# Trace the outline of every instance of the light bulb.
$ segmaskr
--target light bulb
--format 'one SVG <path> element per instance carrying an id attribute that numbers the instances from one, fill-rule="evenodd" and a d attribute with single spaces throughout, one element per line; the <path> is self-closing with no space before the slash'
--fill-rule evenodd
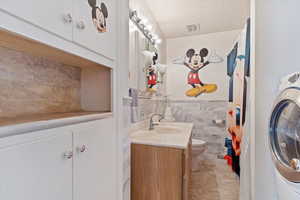
<path id="1" fill-rule="evenodd" d="M 159 44 L 163 41 L 161 39 L 157 39 L 156 42 L 158 44 Z"/>
<path id="2" fill-rule="evenodd" d="M 152 30 L 153 26 L 149 24 L 150 25 L 146 25 L 146 29 L 150 31 Z"/>
<path id="3" fill-rule="evenodd" d="M 137 28 L 135 24 L 132 23 L 134 22 L 129 21 L 129 30 L 130 32 L 134 32 L 137 31 Z"/>
<path id="4" fill-rule="evenodd" d="M 158 39 L 158 36 L 154 34 L 153 35 L 153 39 L 156 39 L 154 40 Z"/>
<path id="5" fill-rule="evenodd" d="M 145 24 L 149 23 L 148 22 L 148 19 L 144 18 L 142 18 L 140 22 L 140 23 Z"/>

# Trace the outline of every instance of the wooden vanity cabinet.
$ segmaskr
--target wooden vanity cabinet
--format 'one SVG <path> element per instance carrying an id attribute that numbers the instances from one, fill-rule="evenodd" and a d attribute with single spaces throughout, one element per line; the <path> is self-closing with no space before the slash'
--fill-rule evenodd
<path id="1" fill-rule="evenodd" d="M 190 180 L 191 145 L 189 144 L 186 149 L 153 146 L 140 144 L 132 144 L 131 148 L 132 152 L 131 167 L 131 200 L 188 200 L 189 198 L 188 192 Z"/>

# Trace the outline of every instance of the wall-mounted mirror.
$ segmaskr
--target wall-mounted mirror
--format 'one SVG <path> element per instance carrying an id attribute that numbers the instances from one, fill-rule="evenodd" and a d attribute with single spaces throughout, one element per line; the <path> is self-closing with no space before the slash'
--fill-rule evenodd
<path id="1" fill-rule="evenodd" d="M 159 63 L 159 53 L 155 46 L 145 38 L 143 34 L 136 30 L 130 32 L 130 49 L 129 56 L 130 56 L 129 78 L 130 88 L 138 89 L 140 96 L 159 96 L 162 92 L 163 85 L 165 77 L 166 70 L 166 66 Z"/>

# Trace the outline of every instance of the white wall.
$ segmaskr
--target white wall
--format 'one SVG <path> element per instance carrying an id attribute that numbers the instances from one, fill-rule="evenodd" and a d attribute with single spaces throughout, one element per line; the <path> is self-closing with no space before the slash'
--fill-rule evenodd
<path id="1" fill-rule="evenodd" d="M 255 169 L 256 173 L 255 191 L 256 193 L 254 200 L 276 200 L 276 194 L 277 190 L 275 184 L 274 175 L 274 171 L 270 156 L 267 139 L 268 131 L 268 121 L 270 114 L 272 104 L 276 96 L 278 86 L 280 78 L 292 72 L 300 71 L 298 60 L 299 56 L 300 37 L 300 28 L 299 24 L 300 14 L 299 10 L 300 4 L 300 0 L 267 0 L 269 1 L 256 0 L 256 17 L 256 70 L 256 134 L 255 138 L 256 154 L 256 165 Z"/>
<path id="2" fill-rule="evenodd" d="M 118 179 L 117 192 L 117 200 L 130 200 L 130 192 L 124 192 L 124 188 L 125 184 L 124 180 L 126 176 L 124 168 L 124 162 L 126 162 L 126 157 L 124 151 L 124 138 L 128 138 L 128 130 L 124 128 L 125 126 L 123 116 L 124 116 L 123 105 L 123 97 L 128 96 L 128 76 L 126 76 L 128 73 L 129 53 L 128 55 L 129 43 L 129 29 L 128 25 L 129 19 L 129 6 L 128 1 L 120 0 L 117 1 L 118 9 L 118 24 L 117 28 L 118 34 L 117 42 L 118 46 L 117 59 L 117 70 L 113 70 L 113 74 L 116 86 L 116 89 L 113 94 L 114 106 L 113 110 L 117 111 L 118 114 L 116 115 L 117 125 L 116 129 L 118 136 L 118 157 L 117 161 L 118 169 L 117 175 Z"/>
<path id="3" fill-rule="evenodd" d="M 185 91 L 191 88 L 191 86 L 187 84 L 187 78 L 189 71 L 189 69 L 182 65 L 171 64 L 173 59 L 180 57 L 185 56 L 187 49 L 194 48 L 198 51 L 202 48 L 207 48 L 210 50 L 215 49 L 218 55 L 222 57 L 225 60 L 221 63 L 215 64 L 210 64 L 200 71 L 200 78 L 202 82 L 207 83 L 213 83 L 218 85 L 218 90 L 214 93 L 201 95 L 196 99 L 207 100 L 228 100 L 229 83 L 229 79 L 227 75 L 227 63 L 226 61 L 227 55 L 233 47 L 234 43 L 241 31 L 242 30 L 235 30 L 233 31 L 223 32 L 201 35 L 184 37 L 172 39 L 167 39 L 167 63 L 168 67 L 167 76 L 167 92 L 171 99 L 181 100 L 190 99 L 192 97 L 185 97 Z"/>

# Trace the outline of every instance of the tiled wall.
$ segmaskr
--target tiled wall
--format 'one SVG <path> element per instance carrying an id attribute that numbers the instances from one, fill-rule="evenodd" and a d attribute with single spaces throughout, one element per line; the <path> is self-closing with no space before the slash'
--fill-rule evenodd
<path id="1" fill-rule="evenodd" d="M 81 76 L 81 69 L 76 67 L 67 66 L 60 63 L 39 57 L 32 56 L 28 54 L 0 47 L 0 117 L 13 117 L 25 115 L 46 113 L 80 111 L 80 98 Z"/>
<path id="2" fill-rule="evenodd" d="M 223 101 L 171 101 L 170 103 L 173 116 L 179 122 L 189 122 L 194 123 L 194 127 L 192 132 L 193 138 L 200 139 L 208 143 L 208 151 L 211 155 L 210 156 L 216 157 L 220 154 L 224 154 L 224 139 L 227 135 L 225 124 L 221 125 L 217 125 L 213 123 L 213 120 L 226 120 L 227 102 Z"/>
<path id="3" fill-rule="evenodd" d="M 164 114 L 167 105 L 167 101 L 166 97 L 162 96 L 155 96 L 149 97 L 151 96 L 145 96 L 141 97 L 139 91 L 134 89 L 131 89 L 131 94 L 132 100 L 130 116 L 131 117 L 130 122 L 135 123 L 148 119 L 153 113 L 158 114 Z"/>

